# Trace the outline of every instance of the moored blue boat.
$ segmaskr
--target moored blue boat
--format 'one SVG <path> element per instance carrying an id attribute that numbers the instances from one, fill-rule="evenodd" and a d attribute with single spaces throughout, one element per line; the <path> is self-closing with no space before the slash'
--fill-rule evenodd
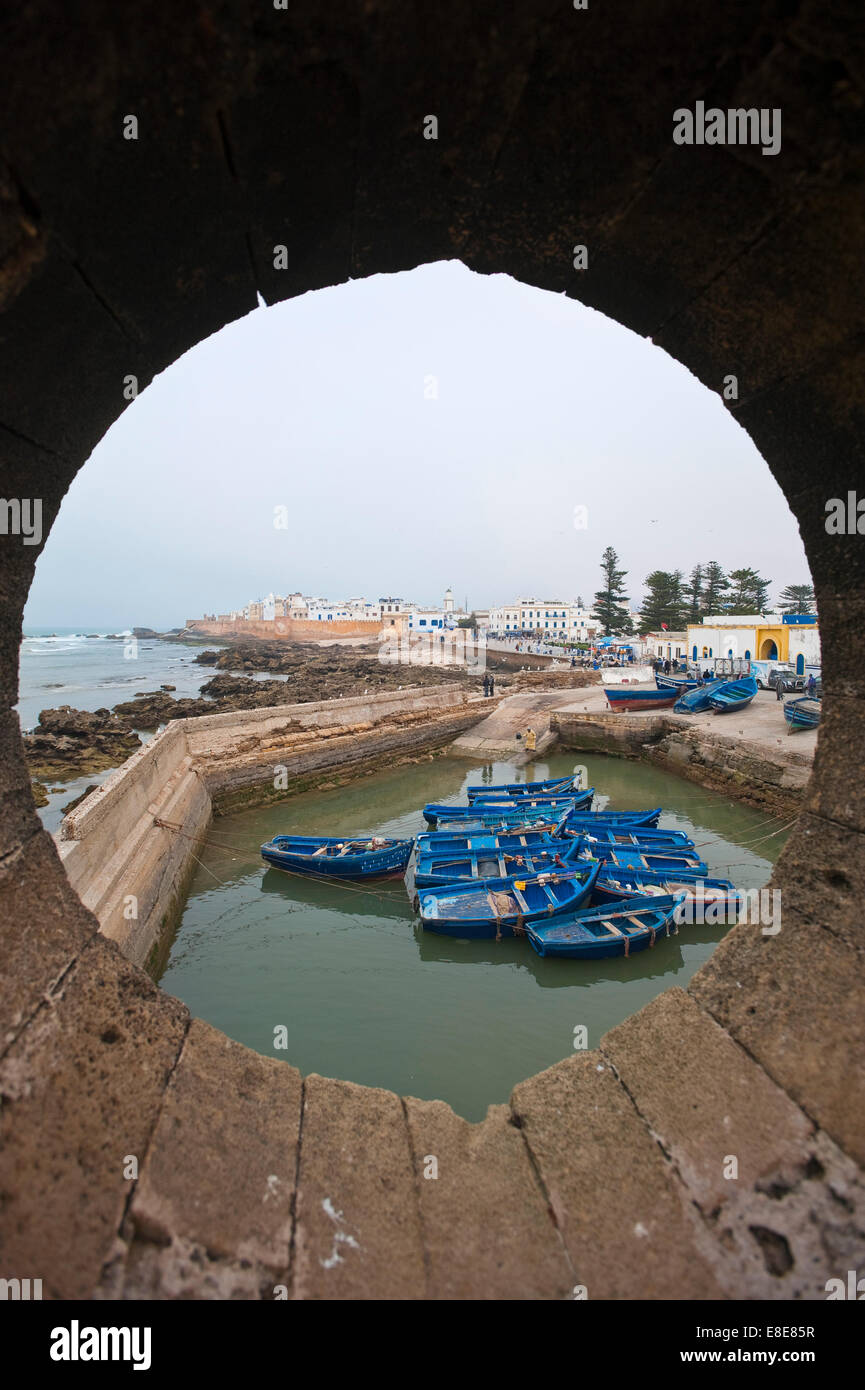
<path id="1" fill-rule="evenodd" d="M 480 799 L 467 806 L 451 805 L 444 803 L 429 803 L 423 807 L 422 814 L 429 825 L 434 826 L 440 821 L 455 821 L 491 817 L 517 817 L 525 819 L 541 815 L 551 819 L 579 808 L 590 806 L 595 790 L 589 788 L 586 792 L 562 797 L 530 797 L 488 801 Z"/>
<path id="2" fill-rule="evenodd" d="M 339 837 L 319 837 L 279 835 L 261 846 L 261 857 L 273 867 L 294 873 L 326 878 L 352 880 L 398 876 L 404 873 L 414 846 L 414 839 L 395 839 L 381 836 Z"/>
<path id="3" fill-rule="evenodd" d="M 819 724 L 821 713 L 821 701 L 811 697 L 805 696 L 783 702 L 784 717 L 791 731 L 810 729 L 816 728 Z"/>
<path id="4" fill-rule="evenodd" d="M 745 707 L 752 701 L 758 690 L 757 679 L 751 675 L 740 679 L 723 682 L 720 687 L 712 692 L 709 697 L 709 705 L 717 713 L 723 713 L 735 711 Z"/>
<path id="5" fill-rule="evenodd" d="M 704 905 L 707 923 L 712 924 L 713 915 L 721 915 L 723 921 L 728 914 L 738 912 L 743 902 L 743 895 L 730 880 L 705 877 L 680 877 L 674 871 L 626 870 L 603 862 L 593 892 L 593 902 L 597 904 L 623 901 L 639 895 L 657 896 L 684 891 L 687 899 Z"/>
<path id="6" fill-rule="evenodd" d="M 569 817 L 564 828 L 563 839 L 569 834 L 577 834 L 584 838 L 588 847 L 593 850 L 596 845 L 607 845 L 628 847 L 676 849 L 691 850 L 694 846 L 693 840 L 683 832 L 647 827 L 633 827 L 626 825 L 598 826 L 591 825 L 586 829 L 581 821 L 579 828 L 573 827 Z"/>
<path id="7" fill-rule="evenodd" d="M 636 829 L 640 827 L 656 827 L 663 808 L 658 807 L 650 810 L 618 811 L 611 810 L 589 811 L 584 813 L 578 810 L 568 815 L 568 827 L 585 827 L 590 830 L 592 826 L 624 826 Z"/>
<path id="8" fill-rule="evenodd" d="M 493 852 L 500 849 L 517 851 L 542 845 L 555 844 L 557 848 L 566 848 L 572 843 L 571 839 L 562 839 L 545 830 L 532 827 L 500 832 L 480 831 L 466 833 L 462 832 L 439 831 L 423 833 L 417 836 L 415 842 L 417 858 L 425 854 L 443 854 L 460 855 L 478 851 Z"/>
<path id="9" fill-rule="evenodd" d="M 611 710 L 618 712 L 630 712 L 665 708 L 674 704 L 678 694 L 678 690 L 639 687 L 622 685 L 614 688 L 604 688 L 604 693 Z"/>
<path id="10" fill-rule="evenodd" d="M 697 856 L 695 851 L 676 846 L 669 848 L 649 848 L 645 846 L 624 847 L 597 843 L 585 848 L 583 853 L 603 860 L 605 864 L 624 869 L 637 870 L 643 869 L 675 873 L 689 879 L 708 875 L 708 865 Z"/>
<path id="11" fill-rule="evenodd" d="M 575 867 L 585 867 L 576 863 L 582 852 L 582 840 L 575 839 L 568 841 L 552 841 L 520 850 L 503 848 L 470 850 L 464 853 L 443 853 L 434 849 L 417 855 L 415 863 L 415 886 L 417 890 L 456 882 L 533 877 L 545 873 L 554 873 Z"/>
<path id="12" fill-rule="evenodd" d="M 469 803 L 481 796 L 487 799 L 491 796 L 504 797 L 528 796 L 541 794 L 556 795 L 574 792 L 574 775 L 564 777 L 521 783 L 490 785 L 474 784 L 466 787 Z"/>
<path id="13" fill-rule="evenodd" d="M 592 861 L 582 868 L 528 878 L 507 877 L 474 883 L 450 884 L 418 891 L 418 910 L 424 929 L 465 938 L 496 938 L 523 934 L 528 923 L 572 912 L 588 901 L 599 869 L 598 861 Z"/>
<path id="14" fill-rule="evenodd" d="M 678 930 L 676 919 L 686 896 L 683 892 L 660 896 L 637 896 L 613 906 L 594 906 L 548 922 L 527 924 L 526 935 L 539 956 L 556 956 L 577 959 L 596 959 L 629 954 L 654 945 L 659 935 L 668 936 Z"/>

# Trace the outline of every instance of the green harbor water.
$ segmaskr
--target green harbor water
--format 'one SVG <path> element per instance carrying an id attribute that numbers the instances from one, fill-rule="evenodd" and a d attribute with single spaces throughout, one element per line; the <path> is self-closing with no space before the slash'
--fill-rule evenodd
<path id="1" fill-rule="evenodd" d="M 333 885 L 287 875 L 263 864 L 258 847 L 276 833 L 347 835 L 373 830 L 406 836 L 425 830 L 420 808 L 426 801 L 466 802 L 466 784 L 540 779 L 572 771 L 577 755 L 558 754 L 519 770 L 506 761 L 484 766 L 446 757 L 378 773 L 336 791 L 311 792 L 274 806 L 215 819 L 196 874 L 160 983 L 198 1015 L 243 1044 L 312 1072 L 447 1102 L 469 1121 L 482 1119 L 489 1104 L 507 1101 L 514 1084 L 570 1054 L 576 1028 L 584 1025 L 592 1048 L 606 1031 L 673 984 L 684 986 L 716 946 L 726 927 L 683 926 L 677 935 L 631 957 L 584 963 L 538 957 L 526 940 L 468 942 L 423 931 L 400 879 L 365 885 Z M 774 834 L 784 822 L 641 763 L 579 754 L 599 795 L 594 806 L 628 810 L 664 806 L 660 825 L 690 834 L 713 875 L 731 879 L 742 889 L 763 887 L 788 833 Z M 280 1027 L 287 1031 L 287 1048 L 273 1046 Z"/>

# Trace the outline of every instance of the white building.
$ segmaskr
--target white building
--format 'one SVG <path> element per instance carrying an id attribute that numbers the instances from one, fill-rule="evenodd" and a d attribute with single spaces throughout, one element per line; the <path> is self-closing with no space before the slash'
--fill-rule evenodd
<path id="1" fill-rule="evenodd" d="M 764 614 L 708 616 L 699 624 L 688 624 L 687 647 L 689 659 L 697 663 L 719 657 L 735 657 L 753 660 L 793 664 L 798 674 L 805 674 L 807 668 L 821 666 L 821 649 L 817 618 L 813 615 L 791 615 L 772 612 Z"/>
<path id="2" fill-rule="evenodd" d="M 589 641 L 599 627 L 589 610 L 575 603 L 560 599 L 547 599 L 521 598 L 510 604 L 490 608 L 489 613 L 489 632 L 503 636 L 527 634 L 535 635 L 539 633 L 548 638 L 576 641 Z"/>

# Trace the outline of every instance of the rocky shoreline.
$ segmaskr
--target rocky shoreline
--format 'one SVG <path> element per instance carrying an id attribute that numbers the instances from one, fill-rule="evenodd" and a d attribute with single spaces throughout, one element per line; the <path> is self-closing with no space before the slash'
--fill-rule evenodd
<path id="1" fill-rule="evenodd" d="M 472 693 L 482 693 L 483 672 L 452 666 L 407 665 L 380 661 L 378 645 L 370 642 L 365 648 L 241 640 L 217 649 L 210 647 L 195 656 L 194 663 L 214 668 L 216 673 L 202 685 L 199 696 L 176 698 L 171 684 L 137 694 L 133 699 L 90 712 L 65 705 L 40 711 L 39 723 L 23 740 L 38 805 L 48 804 L 44 781 L 72 778 L 116 767 L 140 747 L 140 734 L 153 732 L 171 720 L 259 708 L 377 694 L 390 690 L 458 683 Z M 566 669 L 509 673 L 507 677 L 496 675 L 496 688 L 502 692 L 536 688 L 580 687 L 597 679 L 593 673 Z M 137 628 L 134 636 L 168 639 L 176 636 Z M 255 678 L 251 673 L 267 673 L 269 678 Z"/>

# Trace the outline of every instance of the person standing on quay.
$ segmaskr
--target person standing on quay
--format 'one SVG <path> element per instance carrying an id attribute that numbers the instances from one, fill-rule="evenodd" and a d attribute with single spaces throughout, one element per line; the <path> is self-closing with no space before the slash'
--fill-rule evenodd
<path id="1" fill-rule="evenodd" d="M 494 677 L 491 673 L 488 677 L 489 693 L 491 698 L 494 694 Z"/>
<path id="2" fill-rule="evenodd" d="M 532 753 L 535 751 L 536 745 L 536 737 L 535 732 L 532 727 L 528 727 L 526 732 L 525 743 L 526 752 Z"/>

